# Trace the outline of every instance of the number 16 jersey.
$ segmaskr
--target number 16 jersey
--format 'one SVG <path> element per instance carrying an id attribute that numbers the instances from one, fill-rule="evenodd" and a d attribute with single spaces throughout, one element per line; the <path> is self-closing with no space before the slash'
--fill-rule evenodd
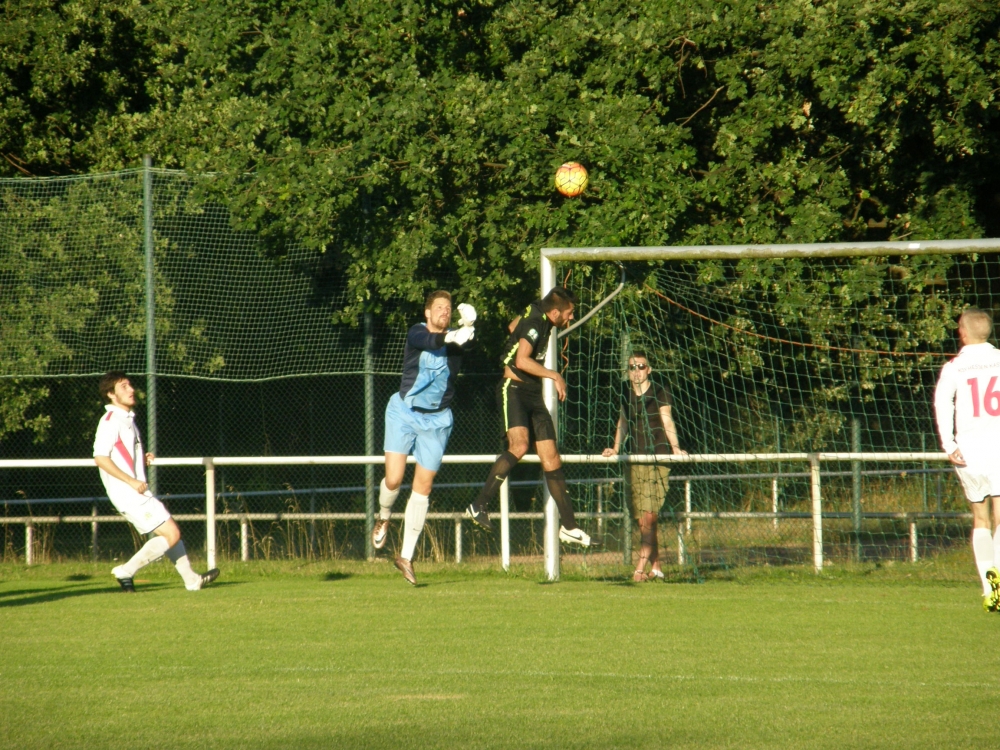
<path id="1" fill-rule="evenodd" d="M 970 471 L 984 474 L 1000 471 L 1000 351 L 988 343 L 965 345 L 956 357 L 944 365 L 941 371 L 935 393 L 935 414 L 942 447 L 949 455 L 959 448 Z"/>

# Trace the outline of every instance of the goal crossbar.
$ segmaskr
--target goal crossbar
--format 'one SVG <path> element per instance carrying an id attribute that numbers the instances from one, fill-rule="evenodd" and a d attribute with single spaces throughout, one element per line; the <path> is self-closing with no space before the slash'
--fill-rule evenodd
<path id="1" fill-rule="evenodd" d="M 543 248 L 541 254 L 543 273 L 545 264 L 558 261 L 594 262 L 605 261 L 698 260 L 724 259 L 801 258 L 913 255 L 944 255 L 968 252 L 1000 252 L 1000 238 L 872 242 L 798 243 L 762 245 L 705 245 L 683 246 L 615 247 Z"/>

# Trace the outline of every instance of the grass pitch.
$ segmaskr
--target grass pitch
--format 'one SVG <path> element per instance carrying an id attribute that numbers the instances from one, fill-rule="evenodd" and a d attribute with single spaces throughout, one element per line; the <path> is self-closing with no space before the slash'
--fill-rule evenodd
<path id="1" fill-rule="evenodd" d="M 160 562 L 140 572 L 137 595 L 121 594 L 104 565 L 0 566 L 0 746 L 24 748 L 516 748 L 981 747 L 996 744 L 991 714 L 1000 685 L 1000 659 L 995 644 L 1000 616 L 983 613 L 973 570 L 960 581 L 911 576 L 909 567 L 830 576 L 795 570 L 693 584 L 568 580 L 548 585 L 534 568 L 512 575 L 452 566 L 417 565 L 421 587 L 409 587 L 389 564 L 331 563 L 223 565 L 223 577 L 204 592 L 187 593 L 169 566 Z"/>

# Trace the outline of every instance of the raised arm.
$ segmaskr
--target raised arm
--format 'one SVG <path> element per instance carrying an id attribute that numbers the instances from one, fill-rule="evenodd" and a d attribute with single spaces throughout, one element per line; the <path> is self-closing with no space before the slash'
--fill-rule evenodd
<path id="1" fill-rule="evenodd" d="M 566 397 L 566 385 L 562 375 L 541 365 L 533 358 L 533 346 L 529 340 L 521 337 L 515 359 L 515 367 L 522 372 L 538 377 L 552 379 L 555 384 L 559 400 L 563 401 Z"/>
<path id="2" fill-rule="evenodd" d="M 427 330 L 426 326 L 416 325 L 411 328 L 407 334 L 407 343 L 413 348 L 421 350 L 435 350 L 440 348 L 445 345 L 445 339 L 446 333 L 433 333 Z"/>

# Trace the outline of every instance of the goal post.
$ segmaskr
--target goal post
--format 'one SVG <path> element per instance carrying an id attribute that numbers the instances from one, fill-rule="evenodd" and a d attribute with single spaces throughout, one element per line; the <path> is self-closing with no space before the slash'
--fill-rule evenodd
<path id="1" fill-rule="evenodd" d="M 930 426 L 933 377 L 956 347 L 952 328 L 958 312 L 968 305 L 1000 310 L 1000 238 L 911 241 L 705 246 L 543 248 L 540 252 L 541 295 L 563 282 L 578 295 L 582 314 L 614 294 L 610 271 L 601 276 L 600 264 L 613 263 L 629 269 L 631 290 L 578 331 L 550 341 L 545 366 L 566 371 L 575 395 L 560 406 L 552 381 L 545 381 L 545 395 L 566 464 L 598 461 L 601 435 L 613 436 L 614 393 L 625 386 L 624 362 L 632 349 L 650 348 L 662 374 L 684 380 L 683 396 L 698 392 L 719 400 L 735 393 L 740 403 L 690 413 L 690 403 L 676 406 L 688 428 L 696 426 L 703 432 L 687 456 L 658 461 L 677 467 L 717 466 L 717 476 L 687 474 L 684 486 L 688 502 L 683 511 L 661 511 L 660 518 L 683 518 L 687 530 L 693 517 L 754 515 L 757 489 L 748 490 L 754 471 L 724 470 L 725 466 L 753 466 L 775 487 L 768 528 L 779 529 L 781 482 L 803 495 L 793 499 L 813 526 L 808 548 L 817 570 L 824 564 L 823 521 L 836 525 L 836 543 L 863 561 L 866 547 L 896 541 L 896 531 L 865 531 L 865 525 L 927 516 L 928 524 L 938 523 L 957 502 L 951 482 L 942 501 L 943 459 Z M 782 297 L 758 279 L 727 284 L 719 280 L 746 261 L 779 262 L 785 277 L 766 267 L 776 286 L 798 273 L 813 285 Z M 873 503 L 864 488 L 916 476 L 922 488 L 922 505 L 902 511 Z M 559 577 L 558 515 L 546 492 L 545 569 L 550 580 Z M 623 452 L 606 478 L 609 491 L 625 487 L 623 466 L 650 460 Z M 722 510 L 691 508 L 692 485 L 706 487 L 707 505 L 726 495 Z M 617 493 L 624 520 L 617 541 L 628 556 L 632 533 L 622 492 Z M 830 472 L 839 492 L 834 509 L 821 494 L 820 472 Z M 678 524 L 678 556 L 692 553 Z M 773 417 L 775 435 L 764 440 L 759 433 Z M 751 542 L 741 541 L 741 554 L 747 555 Z M 736 433 L 714 440 L 724 428 Z"/>

